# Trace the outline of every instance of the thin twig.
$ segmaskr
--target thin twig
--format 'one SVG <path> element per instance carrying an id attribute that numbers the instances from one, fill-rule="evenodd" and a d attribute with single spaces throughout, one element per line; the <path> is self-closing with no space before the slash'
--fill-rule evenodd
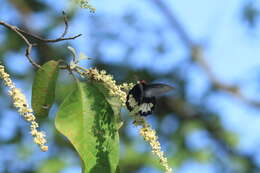
<path id="1" fill-rule="evenodd" d="M 41 38 L 41 37 L 27 32 L 18 28 L 18 31 L 23 33 L 24 34 L 25 34 L 35 39 L 45 43 L 53 43 L 62 41 L 76 39 L 78 37 L 82 36 L 82 34 L 79 34 L 75 36 L 69 37 L 64 38 L 64 37 L 61 36 L 61 37 L 54 39 L 47 39 Z"/>
<path id="2" fill-rule="evenodd" d="M 0 21 L 0 25 L 1 25 L 17 33 L 24 41 L 27 45 L 26 51 L 25 55 L 31 64 L 37 68 L 41 68 L 41 66 L 35 62 L 33 60 L 30 55 L 31 53 L 32 47 L 37 44 L 35 44 L 30 42 L 26 37 L 27 36 L 31 37 L 39 41 L 46 43 L 53 43 L 68 40 L 74 39 L 82 35 L 83 34 L 79 34 L 75 36 L 71 37 L 66 37 L 65 39 L 65 35 L 67 34 L 69 24 L 68 26 L 68 23 L 66 14 L 63 10 L 63 18 L 65 26 L 64 31 L 61 36 L 55 39 L 47 39 L 41 38 L 41 37 L 34 34 L 32 34 L 21 29 L 17 27 L 4 22 L 5 21 Z"/>
<path id="3" fill-rule="evenodd" d="M 31 50 L 33 46 L 33 44 L 31 44 L 27 38 L 21 33 L 17 27 L 6 23 L 2 21 L 0 21 L 0 25 L 1 25 L 15 32 L 24 40 L 28 47 L 27 47 L 25 55 L 31 64 L 37 68 L 40 68 L 41 66 L 37 64 L 37 63 L 33 61 L 30 55 Z"/>
<path id="4" fill-rule="evenodd" d="M 41 37 L 34 34 L 32 34 L 18 28 L 19 32 L 23 32 L 22 33 L 27 35 L 37 40 L 41 41 L 45 43 L 52 43 L 62 41 L 74 39 L 76 39 L 76 38 L 81 36 L 83 34 L 79 34 L 75 36 L 70 37 L 66 37 L 65 39 L 65 36 L 67 33 L 69 25 L 68 24 L 68 20 L 65 12 L 64 11 L 62 12 L 63 16 L 63 20 L 65 25 L 64 30 L 61 36 L 55 39 L 45 39 Z"/>
<path id="5" fill-rule="evenodd" d="M 67 33 L 69 25 L 68 26 L 68 21 L 66 13 L 63 11 L 62 10 L 63 18 L 65 26 L 63 34 L 59 37 L 62 38 L 64 38 Z"/>

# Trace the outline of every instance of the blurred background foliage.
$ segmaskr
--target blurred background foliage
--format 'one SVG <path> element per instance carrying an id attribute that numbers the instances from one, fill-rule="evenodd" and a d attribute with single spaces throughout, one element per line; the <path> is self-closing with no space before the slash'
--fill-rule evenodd
<path id="1" fill-rule="evenodd" d="M 84 67 L 95 67 L 106 70 L 115 77 L 118 82 L 134 82 L 139 79 L 144 79 L 150 82 L 163 82 L 176 86 L 175 92 L 159 99 L 155 114 L 146 118 L 158 132 L 163 149 L 176 173 L 203 172 L 247 173 L 260 172 L 259 141 L 260 126 L 258 127 L 260 111 L 260 97 L 259 26 L 260 4 L 257 0 L 223 1 L 212 1 L 212 5 L 206 1 L 187 1 L 147 0 L 143 1 L 129 0 L 124 1 L 116 0 L 107 1 L 103 0 L 92 0 L 91 4 L 97 8 L 97 12 L 93 14 L 86 10 L 78 8 L 74 1 L 64 0 L 59 1 L 43 0 L 2 0 L 0 10 L 0 20 L 17 26 L 27 31 L 41 36 L 45 38 L 55 38 L 60 36 L 64 26 L 62 16 L 62 10 L 66 11 L 69 19 L 69 35 L 83 33 L 80 38 L 55 44 L 44 44 L 30 38 L 34 42 L 38 44 L 33 51 L 34 60 L 41 64 L 52 59 L 61 59 L 68 60 L 72 57 L 66 46 L 71 45 L 79 51 L 84 52 L 94 60 L 82 62 Z M 41 129 L 46 131 L 49 143 L 49 151 L 43 154 L 32 141 L 28 126 L 13 108 L 4 86 L 0 84 L 0 173 L 54 173 L 58 172 L 67 173 L 80 173 L 80 161 L 70 143 L 54 129 L 54 118 L 59 104 L 73 85 L 67 72 L 61 72 L 59 78 L 59 84 L 56 90 L 57 94 L 56 103 L 48 117 L 40 122 Z M 120 169 L 122 173 L 152 173 L 163 172 L 157 161 L 150 152 L 149 146 L 138 136 L 138 132 L 132 124 L 132 119 L 127 116 L 128 112 L 124 109 L 122 113 L 124 124 L 120 131 L 121 154 Z M 31 86 L 35 70 L 33 66 L 27 61 L 24 55 L 26 45 L 15 33 L 1 26 L 0 31 L 0 61 L 4 64 L 16 83 L 30 98 L 31 94 Z M 249 49 L 249 54 L 243 54 L 243 44 L 237 47 L 238 43 L 246 42 L 247 46 L 258 45 L 258 49 Z M 211 50 L 219 44 L 210 44 L 216 40 L 227 50 L 219 54 Z M 235 24 L 229 25 L 221 23 L 230 11 Z M 221 29 L 225 38 L 234 37 L 240 38 L 226 42 L 217 37 Z M 242 66 L 249 63 L 248 68 L 242 72 Z M 226 29 L 231 31 L 234 35 L 225 34 Z M 239 29 L 242 36 L 235 35 Z M 204 16 L 210 16 L 207 22 Z M 226 54 L 228 58 L 220 58 Z M 198 27 L 205 24 L 206 28 Z M 212 16 L 211 9 L 215 12 Z"/>

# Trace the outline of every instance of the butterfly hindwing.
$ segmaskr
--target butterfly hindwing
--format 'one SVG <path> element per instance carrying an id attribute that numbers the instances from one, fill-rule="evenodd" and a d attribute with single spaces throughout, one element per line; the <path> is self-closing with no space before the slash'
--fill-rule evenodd
<path id="1" fill-rule="evenodd" d="M 139 114 L 142 116 L 146 116 L 150 114 L 152 114 L 153 110 L 154 111 L 156 103 L 156 98 L 154 97 L 145 97 L 144 96 L 143 101 L 140 105 L 139 108 L 140 106 Z"/>

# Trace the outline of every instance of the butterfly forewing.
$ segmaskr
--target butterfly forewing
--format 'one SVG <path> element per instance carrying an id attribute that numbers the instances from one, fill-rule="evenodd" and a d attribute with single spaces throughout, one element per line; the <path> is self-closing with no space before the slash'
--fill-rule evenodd
<path id="1" fill-rule="evenodd" d="M 174 88 L 174 87 L 164 84 L 150 84 L 146 86 L 144 92 L 144 96 L 147 97 L 154 97 L 162 95 L 168 92 L 173 90 Z"/>

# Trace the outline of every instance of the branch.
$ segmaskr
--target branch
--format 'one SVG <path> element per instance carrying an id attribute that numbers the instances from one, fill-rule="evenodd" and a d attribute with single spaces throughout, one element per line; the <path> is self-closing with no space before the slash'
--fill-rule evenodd
<path id="1" fill-rule="evenodd" d="M 41 37 L 27 32 L 17 27 L 10 24 L 3 22 L 5 21 L 0 21 L 0 25 L 4 26 L 4 27 L 9 29 L 13 31 L 19 35 L 24 41 L 27 45 L 26 51 L 25 55 L 31 64 L 37 68 L 41 68 L 41 66 L 35 62 L 33 60 L 30 55 L 31 53 L 32 47 L 36 45 L 35 43 L 31 43 L 26 36 L 29 36 L 35 39 L 45 43 L 53 43 L 68 40 L 74 39 L 82 35 L 83 34 L 79 34 L 75 36 L 71 37 L 65 37 L 66 33 L 67 35 L 68 27 L 68 23 L 67 18 L 65 12 L 63 12 L 63 18 L 65 25 L 64 31 L 61 36 L 55 39 L 47 39 L 41 38 Z"/>
<path id="2" fill-rule="evenodd" d="M 238 99 L 243 102 L 251 106 L 258 108 L 260 108 L 260 101 L 254 100 L 249 98 L 241 92 L 241 91 L 237 85 L 229 85 L 224 83 L 217 78 L 212 71 L 205 59 L 206 59 L 204 56 L 202 47 L 197 45 L 194 45 L 192 48 L 192 56 L 196 63 L 204 70 L 212 84 L 216 89 L 224 91 L 230 94 Z"/>
<path id="3" fill-rule="evenodd" d="M 250 99 L 241 92 L 238 86 L 232 85 L 228 85 L 219 80 L 210 68 L 208 63 L 206 61 L 204 56 L 202 47 L 194 42 L 193 41 L 172 11 L 162 0 L 151 0 L 159 9 L 164 15 L 165 17 L 169 22 L 173 30 L 177 32 L 184 45 L 190 50 L 190 48 L 192 52 L 192 56 L 196 63 L 204 70 L 213 86 L 218 89 L 227 92 L 241 101 L 251 106 L 258 108 L 260 108 L 260 101 Z"/>
<path id="4" fill-rule="evenodd" d="M 209 133 L 208 133 L 212 139 L 216 142 L 216 144 L 222 148 L 224 152 L 228 153 L 231 157 L 233 156 L 245 159 L 252 169 L 257 169 L 257 171 L 259 167 L 255 163 L 252 156 L 245 154 L 239 152 L 227 143 L 221 134 L 225 131 L 224 127 L 219 125 L 217 121 L 213 118 L 209 118 L 208 119 L 207 114 L 212 112 L 198 111 L 195 107 L 188 105 L 187 105 L 185 100 L 173 98 L 165 97 L 160 99 L 158 102 L 158 107 L 164 107 L 163 111 L 158 109 L 157 110 L 158 115 L 165 115 L 172 114 L 172 113 L 177 116 L 180 123 L 195 120 L 195 121 L 199 121 L 201 123 L 201 127 L 205 128 Z M 214 112 L 211 113 L 214 114 Z"/>

